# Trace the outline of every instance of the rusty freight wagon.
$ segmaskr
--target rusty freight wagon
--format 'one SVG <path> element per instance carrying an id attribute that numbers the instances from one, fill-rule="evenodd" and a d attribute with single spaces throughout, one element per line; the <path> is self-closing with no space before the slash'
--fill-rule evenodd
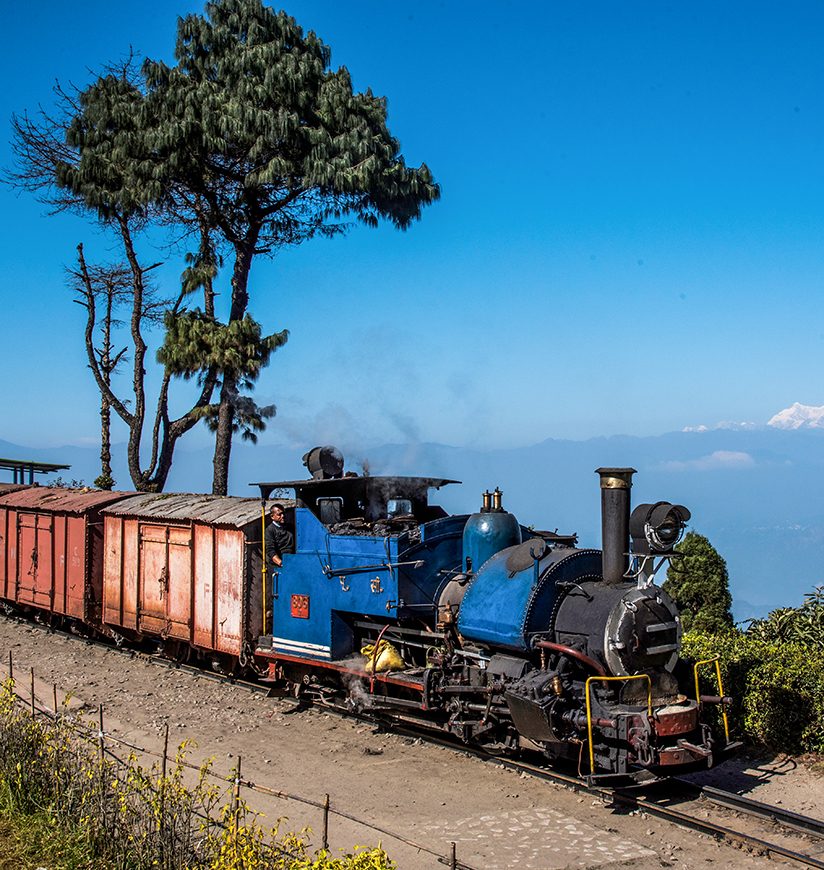
<path id="1" fill-rule="evenodd" d="M 139 494 L 118 503 L 105 512 L 106 547 L 104 567 L 103 624 L 129 638 L 158 637 L 166 653 L 184 659 L 194 651 L 220 669 L 245 663 L 262 630 L 261 525 L 261 504 L 257 499 L 185 494 Z"/>
<path id="2" fill-rule="evenodd" d="M 0 493 L 0 597 L 25 609 L 33 608 L 86 623 L 99 623 L 102 592 L 103 539 L 101 509 L 126 497 L 129 493 L 40 487 L 34 486 Z"/>

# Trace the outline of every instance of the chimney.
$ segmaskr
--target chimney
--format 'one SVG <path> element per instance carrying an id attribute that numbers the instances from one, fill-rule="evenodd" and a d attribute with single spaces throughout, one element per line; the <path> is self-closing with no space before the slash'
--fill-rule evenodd
<path id="1" fill-rule="evenodd" d="M 621 582 L 628 569 L 629 531 L 630 505 L 630 492 L 632 485 L 632 475 L 637 471 L 632 468 L 600 468 L 595 471 L 600 475 L 602 523 L 603 578 L 606 583 L 613 584 Z"/>

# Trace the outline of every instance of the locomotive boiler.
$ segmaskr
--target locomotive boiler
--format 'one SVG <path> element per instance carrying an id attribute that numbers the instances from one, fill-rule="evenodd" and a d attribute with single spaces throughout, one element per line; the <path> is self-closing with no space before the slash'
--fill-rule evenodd
<path id="1" fill-rule="evenodd" d="M 630 507 L 633 468 L 601 468 L 602 550 L 579 548 L 576 536 L 524 528 L 503 506 L 501 491 L 485 492 L 477 514 L 451 516 L 429 502 L 429 492 L 456 481 L 436 478 L 343 475 L 343 457 L 333 448 L 316 448 L 304 457 L 312 479 L 258 484 L 264 504 L 276 492 L 293 490 L 295 547 L 276 568 L 263 553 L 263 631 L 254 654 L 273 680 L 287 683 L 294 693 L 323 701 L 345 700 L 351 707 L 383 718 L 413 720 L 448 731 L 463 741 L 511 751 L 528 742 L 554 760 L 569 760 L 588 778 L 644 776 L 710 766 L 731 750 L 718 665 L 718 695 L 701 696 L 697 669 L 715 661 L 688 667 L 680 656 L 681 624 L 676 606 L 654 579 L 683 533 L 691 514 L 684 506 L 661 502 Z M 380 671 L 379 656 L 389 648 L 396 655 L 390 670 Z"/>

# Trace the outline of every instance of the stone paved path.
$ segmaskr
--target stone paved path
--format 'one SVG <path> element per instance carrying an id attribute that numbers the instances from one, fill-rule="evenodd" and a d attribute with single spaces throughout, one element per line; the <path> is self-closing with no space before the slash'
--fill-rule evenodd
<path id="1" fill-rule="evenodd" d="M 597 867 L 607 863 L 632 861 L 655 856 L 653 851 L 616 834 L 597 829 L 579 820 L 549 808 L 536 808 L 528 810 L 507 811 L 496 814 L 420 826 L 419 830 L 439 841 L 456 841 L 458 859 L 486 870 L 505 870 L 516 867 L 520 870 L 552 870 L 556 868 Z"/>

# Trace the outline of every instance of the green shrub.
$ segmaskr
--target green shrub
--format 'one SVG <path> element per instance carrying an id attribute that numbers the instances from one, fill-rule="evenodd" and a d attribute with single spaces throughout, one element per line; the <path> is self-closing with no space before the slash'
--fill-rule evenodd
<path id="1" fill-rule="evenodd" d="M 774 643 L 736 631 L 718 635 L 688 633 L 684 634 L 682 652 L 683 656 L 693 662 L 719 654 L 725 694 L 733 696 L 734 702 L 729 712 L 732 732 L 752 743 L 787 753 L 824 752 L 824 652 L 798 643 Z M 710 668 L 702 669 L 702 693 L 716 694 L 715 678 Z"/>
<path id="2" fill-rule="evenodd" d="M 691 530 L 674 549 L 680 558 L 675 558 L 670 562 L 663 588 L 672 598 L 679 608 L 684 629 L 690 631 L 713 633 L 720 633 L 733 629 L 734 623 L 730 610 L 732 599 L 729 590 L 729 580 L 726 562 L 705 536 Z"/>
<path id="3" fill-rule="evenodd" d="M 787 642 L 798 643 L 824 652 L 824 586 L 820 586 L 805 595 L 804 603 L 798 608 L 780 608 L 772 611 L 765 619 L 751 620 L 747 631 L 747 635 L 769 642 Z"/>

